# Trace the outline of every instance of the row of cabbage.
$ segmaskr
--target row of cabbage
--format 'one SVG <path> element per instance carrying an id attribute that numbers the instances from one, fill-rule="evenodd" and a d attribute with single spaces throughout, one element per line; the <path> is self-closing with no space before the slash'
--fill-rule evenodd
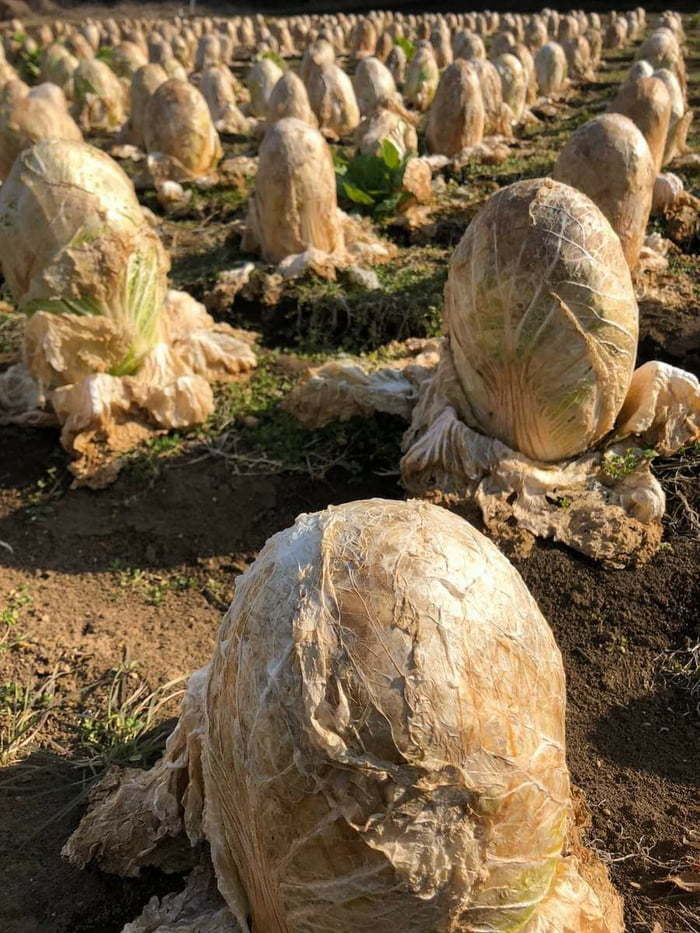
<path id="1" fill-rule="evenodd" d="M 598 481 L 602 460 L 627 456 L 629 446 L 672 453 L 697 431 L 695 384 L 691 377 L 652 363 L 634 373 L 639 316 L 630 273 L 655 257 L 644 240 L 655 190 L 674 187 L 658 173 L 684 146 L 689 121 L 681 20 L 667 13 L 639 47 L 638 58 L 607 113 L 580 128 L 561 152 L 552 180 L 523 182 L 495 195 L 467 231 L 452 261 L 446 296 L 444 344 L 418 371 L 425 385 L 397 377 L 377 395 L 374 379 L 337 389 L 348 374 L 334 364 L 302 387 L 289 406 L 308 423 L 333 417 L 327 393 L 355 398 L 357 411 L 371 410 L 362 394 L 412 417 L 402 469 L 410 490 L 453 489 L 481 500 L 482 512 L 496 520 L 511 512 L 531 532 L 559 538 L 593 555 L 613 559 L 644 549 L 659 534 L 665 499 L 643 456 L 625 481 L 610 488 Z M 114 455 L 154 430 L 198 424 L 214 409 L 210 382 L 231 379 L 256 365 L 250 336 L 214 321 L 199 303 L 167 287 L 168 258 L 126 175 L 106 153 L 75 140 L 44 138 L 32 146 L 28 133 L 0 194 L 0 234 L 5 278 L 19 307 L 28 313 L 23 361 L 2 377 L 5 419 L 38 422 L 57 417 L 77 472 L 98 485 L 115 476 Z M 564 49 L 601 29 L 597 16 L 509 16 L 489 39 L 491 60 L 477 32 L 451 31 L 449 17 L 422 17 L 414 22 L 414 61 L 435 66 L 435 95 L 421 118 L 420 102 L 407 100 L 378 53 L 382 35 L 399 40 L 410 18 L 389 17 L 378 35 L 373 17 L 343 24 L 342 19 L 302 20 L 309 41 L 298 71 L 282 72 L 266 51 L 248 71 L 250 117 L 261 141 L 242 245 L 289 273 L 385 259 L 392 247 L 339 208 L 329 139 L 351 139 L 355 127 L 342 124 L 352 100 L 364 127 L 356 144 L 390 149 L 401 161 L 404 183 L 415 200 L 430 200 L 432 173 L 449 160 L 477 155 L 508 141 L 521 123 L 530 91 L 542 108 L 552 103 L 524 80 L 516 109 L 508 74 L 526 75 L 530 42 L 538 51 Z M 156 62 L 137 67 L 132 79 L 132 111 L 123 133 L 142 127 L 149 171 L 163 191 L 214 170 L 222 147 L 198 85 L 212 68 L 236 81 L 227 64 L 209 65 L 207 56 L 229 57 L 217 22 L 204 21 L 151 23 L 148 39 L 130 20 L 119 27 L 123 44 L 142 45 L 151 56 L 174 61 L 183 35 L 201 72 L 173 78 Z M 112 27 L 108 20 L 99 29 L 90 23 L 48 46 L 86 54 L 76 68 L 110 69 L 93 54 Z M 62 89 L 44 82 L 26 96 L 13 78 L 1 90 L 11 111 L 29 100 L 60 109 Z M 638 10 L 607 22 L 628 40 L 639 36 L 645 18 Z M 425 158 L 415 154 L 416 122 L 422 118 L 429 149 L 452 136 L 444 151 Z M 354 57 L 354 81 L 335 61 L 335 42 Z M 472 55 L 438 68 L 437 57 L 467 46 Z M 487 111 L 499 115 L 503 132 L 484 137 Z M 312 90 L 319 81 L 331 103 L 320 108 Z M 136 102 L 143 88 L 147 103 L 138 122 Z M 63 86 L 75 93 L 81 82 L 71 73 Z M 207 165 L 184 164 L 204 151 Z M 93 114 L 102 96 L 88 91 Z M 474 24 L 488 32 L 494 23 L 481 19 Z M 560 465 L 539 475 L 540 463 Z M 558 94 L 569 92 L 562 76 Z"/>
<path id="2" fill-rule="evenodd" d="M 457 516 L 427 503 L 371 500 L 308 515 L 270 540 L 251 569 L 240 578 L 210 665 L 194 675 L 164 757 L 152 770 L 109 774 L 65 852 L 74 861 L 133 876 L 146 864 L 181 871 L 187 860 L 176 840 L 192 847 L 195 868 L 184 892 L 149 904 L 127 933 L 168 929 L 279 933 L 454 930 L 529 933 L 621 933 L 622 907 L 602 864 L 579 844 L 565 755 L 563 663 L 551 631 L 518 574 L 493 544 Z M 658 363 L 635 369 L 639 317 L 633 285 L 659 170 L 682 147 L 687 114 L 680 20 L 665 14 L 608 112 L 583 126 L 563 148 L 553 178 L 518 182 L 492 196 L 469 226 L 450 263 L 445 299 L 445 339 L 401 368 L 336 378 L 339 393 L 368 388 L 374 401 L 399 398 L 410 421 L 401 470 L 408 489 L 470 499 L 480 506 L 487 524 L 510 520 L 609 560 L 641 552 L 659 531 L 664 494 L 649 472 L 646 450 L 669 453 L 698 436 L 700 389 L 691 376 Z M 347 263 L 349 238 L 361 233 L 339 210 L 328 138 L 348 139 L 366 119 L 384 121 L 376 136 L 411 154 L 421 112 L 432 153 L 453 158 L 495 136 L 507 141 L 535 102 L 564 93 L 566 48 L 620 47 L 644 32 L 644 11 L 607 17 L 547 12 L 531 17 L 490 14 L 345 17 L 89 23 L 31 39 L 86 54 L 61 87 L 80 122 L 85 95 L 74 74 L 102 48 L 131 43 L 149 57 L 131 75 L 131 112 L 113 123 L 134 132 L 136 76 L 157 73 L 140 125 L 150 170 L 163 185 L 198 175 L 179 151 L 148 143 L 158 100 L 167 100 L 170 138 L 217 139 L 202 91 L 207 70 L 226 75 L 230 60 L 250 56 L 249 101 L 231 76 L 230 85 L 247 133 L 261 133 L 260 158 L 248 221 L 249 241 L 275 262 L 315 250 Z M 167 288 L 167 257 L 125 174 L 108 155 L 77 140 L 44 137 L 17 151 L 0 195 L 0 241 L 4 274 L 19 306 L 28 313 L 24 361 L 0 382 L 0 403 L 27 421 L 51 410 L 63 421 L 64 443 L 78 455 L 137 440 L 141 431 L 202 419 L 212 399 L 208 381 L 232 377 L 255 362 L 246 336 L 212 320 L 198 303 Z M 445 118 L 470 127 L 448 154 L 434 142 Z M 548 60 L 563 63 L 556 88 L 538 84 L 536 61 L 549 46 Z M 319 372 L 300 388 L 321 398 L 318 410 L 327 416 L 328 373 Z M 269 54 L 302 57 L 300 73 L 275 74 Z M 361 118 L 355 128 L 330 122 L 354 98 Z M 418 85 L 434 94 L 410 100 L 410 65 L 423 60 Z M 498 99 L 499 125 L 486 125 L 488 86 Z M 335 103 L 325 110 L 313 105 L 316 82 Z M 34 98 L 60 104 L 56 91 L 39 86 Z M 537 87 L 533 89 L 520 45 L 532 56 Z M 522 73 L 524 94 L 512 95 L 511 75 Z M 186 74 L 168 76 L 165 61 L 175 60 Z M 395 69 L 399 48 L 407 58 L 405 76 Z M 415 157 L 430 177 L 439 164 Z M 685 107 L 670 107 L 677 84 Z M 610 464 L 634 464 L 615 478 Z"/>

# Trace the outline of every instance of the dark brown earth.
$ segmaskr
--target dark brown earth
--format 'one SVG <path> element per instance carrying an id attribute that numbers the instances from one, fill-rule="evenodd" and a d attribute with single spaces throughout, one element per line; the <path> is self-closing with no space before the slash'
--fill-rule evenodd
<path id="1" fill-rule="evenodd" d="M 120 880 L 90 868 L 81 872 L 62 861 L 59 851 L 80 817 L 92 774 L 86 763 L 86 718 L 105 714 L 107 677 L 124 662 L 135 666 L 131 680 L 152 690 L 187 674 L 209 658 L 221 613 L 230 600 L 237 575 L 246 568 L 269 536 L 290 524 L 299 513 L 362 497 L 402 497 L 396 473 L 401 424 L 376 418 L 333 435 L 335 467 L 320 470 L 276 469 L 264 476 L 240 471 L 242 460 L 225 456 L 232 438 L 245 435 L 246 411 L 265 425 L 269 413 L 252 400 L 210 432 L 204 447 L 194 439 L 173 451 L 146 452 L 106 491 L 73 490 L 56 431 L 0 428 L 0 717 L 7 715 L 9 683 L 40 691 L 54 676 L 58 685 L 50 710 L 35 710 L 31 740 L 0 772 L 0 933 L 118 933 L 151 896 L 181 887 L 181 878 L 148 871 L 141 879 Z M 634 933 L 699 933 L 698 902 L 667 878 L 687 872 L 698 853 L 698 672 L 679 672 L 700 640 L 700 599 L 697 455 L 682 460 L 658 465 L 669 499 L 664 545 L 648 565 L 620 571 L 607 570 L 557 545 L 537 543 L 529 559 L 514 561 L 557 635 L 568 677 L 568 757 L 573 780 L 581 789 L 591 813 L 587 841 L 607 863 L 625 900 L 628 929 Z M 648 284 L 641 305 L 640 361 L 655 358 L 700 371 L 700 304 L 697 241 L 685 244 L 668 277 Z M 189 287 L 225 263 L 223 223 L 200 229 L 189 222 L 176 249 L 173 223 L 166 231 L 183 284 Z M 599 85 L 583 89 L 564 115 L 564 123 L 581 110 L 598 111 L 630 62 L 631 51 L 606 67 Z M 445 245 L 452 241 L 466 221 L 464 212 L 445 221 Z M 153 731 L 159 733 L 178 708 L 173 700 L 154 718 Z M 472 178 L 486 192 L 519 176 Z M 698 94 L 700 61 L 692 57 L 687 61 L 693 93 Z M 135 764 L 148 764 L 154 754 L 142 740 Z M 298 373 L 297 357 L 288 356 L 281 362 Z M 374 456 L 379 438 L 387 449 Z M 190 255 L 181 244 L 198 243 Z M 272 420 L 270 431 L 286 423 Z"/>

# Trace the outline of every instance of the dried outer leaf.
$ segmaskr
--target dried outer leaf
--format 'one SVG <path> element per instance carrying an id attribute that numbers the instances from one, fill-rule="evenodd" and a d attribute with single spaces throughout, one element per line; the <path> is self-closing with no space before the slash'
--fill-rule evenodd
<path id="1" fill-rule="evenodd" d="M 143 866 L 156 865 L 166 870 L 180 870 L 187 859 L 172 842 L 184 834 L 192 847 L 202 841 L 202 822 L 204 791 L 201 763 L 202 742 L 205 728 L 204 707 L 208 670 L 205 666 L 189 678 L 177 726 L 168 738 L 163 758 L 150 770 L 112 768 L 91 791 L 88 811 L 64 847 L 61 854 L 71 862 L 82 867 L 94 860 L 103 870 L 124 876 L 137 876 Z"/>
<path id="2" fill-rule="evenodd" d="M 181 892 L 167 895 L 161 899 L 154 897 L 149 901 L 139 918 L 125 926 L 122 933 L 239 933 L 240 929 L 217 889 L 216 880 L 210 864 L 203 864 L 198 866 L 189 874 L 185 888 Z"/>
<path id="3" fill-rule="evenodd" d="M 661 540 L 661 521 L 665 508 L 665 497 L 641 449 L 653 448 L 666 457 L 700 438 L 700 389 L 696 377 L 663 363 L 650 362 L 636 370 L 613 434 L 606 446 L 561 463 L 540 463 L 465 425 L 448 399 L 456 395 L 458 379 L 450 355 L 444 351 L 435 374 L 421 386 L 410 429 L 405 436 L 401 468 L 404 485 L 412 493 L 473 501 L 479 506 L 486 525 L 501 537 L 512 522 L 537 537 L 551 537 L 614 567 L 649 558 Z M 611 454 L 623 461 L 630 451 L 639 450 L 637 467 L 613 481 L 604 465 Z"/>
<path id="4" fill-rule="evenodd" d="M 45 390 L 76 383 L 94 373 L 111 373 L 118 368 L 129 353 L 132 336 L 127 329 L 119 327 L 119 322 L 105 316 L 85 316 L 67 313 L 53 313 L 38 311 L 28 319 L 25 329 L 23 354 L 26 365 L 39 386 Z"/>
<path id="5" fill-rule="evenodd" d="M 625 256 L 631 271 L 637 267 L 651 210 L 657 176 L 651 154 L 645 138 L 633 121 L 621 114 L 603 114 L 583 125 L 571 136 L 560 153 L 553 172 L 554 178 L 583 192 L 598 206 L 620 238 Z"/>
<path id="6" fill-rule="evenodd" d="M 402 189 L 409 196 L 399 209 L 403 213 L 416 203 L 421 204 L 428 204 L 433 198 L 432 181 L 432 173 L 430 165 L 424 158 L 414 157 L 407 160 L 402 181 Z"/>
<path id="7" fill-rule="evenodd" d="M 656 175 L 653 192 L 652 208 L 653 214 L 663 214 L 668 211 L 672 211 L 679 200 L 684 191 L 683 182 L 678 175 L 669 172 Z"/>
<path id="8" fill-rule="evenodd" d="M 650 361 L 635 370 L 627 396 L 618 417 L 615 433 L 619 438 L 631 435 L 639 437 L 647 447 L 654 448 L 661 456 L 670 456 L 683 447 L 700 440 L 700 384 L 696 376 L 663 362 Z"/>
<path id="9" fill-rule="evenodd" d="M 420 340 L 407 342 L 406 357 L 389 366 L 369 372 L 358 362 L 350 360 L 336 360 L 311 369 L 303 382 L 296 386 L 282 403 L 282 407 L 308 428 L 319 428 L 335 420 L 345 420 L 357 416 L 367 416 L 377 411 L 391 413 L 410 420 L 419 385 L 428 378 L 437 362 L 437 342 Z"/>
<path id="10" fill-rule="evenodd" d="M 661 540 L 661 521 L 665 508 L 665 495 L 642 455 L 636 471 L 612 484 L 603 470 L 604 451 L 594 451 L 568 461 L 556 464 L 533 461 L 497 440 L 479 433 L 464 423 L 446 399 L 450 394 L 449 383 L 457 380 L 449 356 L 443 355 L 434 377 L 422 386 L 410 429 L 405 436 L 401 469 L 404 486 L 413 494 L 476 502 L 487 526 L 498 537 L 510 536 L 513 523 L 533 536 L 555 539 L 614 567 L 646 559 L 653 554 Z M 611 449 L 622 458 L 624 449 Z"/>
<path id="11" fill-rule="evenodd" d="M 211 381 L 229 381 L 254 368 L 258 362 L 252 346 L 256 335 L 213 320 L 203 305 L 184 292 L 171 289 L 168 293 L 166 305 L 166 330 L 174 355 L 193 373 Z"/>
<path id="12" fill-rule="evenodd" d="M 232 268 L 218 273 L 215 284 L 204 296 L 206 307 L 220 313 L 224 312 L 230 308 L 239 292 L 249 284 L 256 267 L 253 262 L 243 262 Z"/>
<path id="13" fill-rule="evenodd" d="M 452 257 L 445 292 L 444 321 L 449 340 L 444 352 L 451 354 L 457 378 L 450 401 L 467 424 L 535 460 L 558 461 L 585 451 L 610 430 L 627 393 L 634 365 L 638 332 L 638 313 L 631 278 L 618 237 L 595 204 L 578 191 L 548 178 L 517 182 L 493 195 L 470 225 Z"/>
<path id="14" fill-rule="evenodd" d="M 400 371 L 384 368 L 368 375 L 358 364 L 340 361 L 332 361 L 312 371 L 307 381 L 293 391 L 284 402 L 282 407 L 293 415 L 306 427 L 321 427 L 335 420 L 344 421 L 356 416 L 367 416 L 377 411 L 400 415 L 408 420 L 417 396 L 415 387 Z"/>
<path id="15" fill-rule="evenodd" d="M 155 431 L 186 427 L 204 422 L 213 410 L 214 402 L 210 381 L 229 381 L 254 368 L 257 359 L 252 348 L 253 336 L 222 323 L 215 323 L 202 305 L 183 292 L 169 291 L 162 319 L 162 339 L 142 360 L 134 376 L 110 375 L 111 364 L 123 357 L 124 339 L 109 318 L 38 312 L 28 321 L 25 339 L 25 355 L 35 381 L 33 395 L 28 380 L 20 397 L 28 406 L 23 414 L 15 404 L 9 414 L 11 422 L 35 419 L 35 397 L 40 397 L 41 387 L 49 388 L 45 399 L 62 426 L 61 443 L 75 458 L 70 467 L 80 482 L 98 488 L 115 480 L 120 464 L 118 455 L 134 447 Z"/>
<path id="16" fill-rule="evenodd" d="M 0 374 L 0 425 L 15 424 L 23 424 L 35 426 L 47 426 L 56 424 L 55 416 L 44 408 L 45 397 L 36 381 L 32 376 L 24 363 L 16 363 Z"/>

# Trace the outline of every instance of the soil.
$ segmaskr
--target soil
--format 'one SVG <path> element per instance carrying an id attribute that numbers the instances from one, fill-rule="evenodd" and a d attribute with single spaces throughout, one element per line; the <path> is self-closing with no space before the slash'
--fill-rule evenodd
<path id="1" fill-rule="evenodd" d="M 380 471 L 370 456 L 319 476 L 294 471 L 255 475 L 236 472 L 230 461 L 205 446 L 158 459 L 152 470 L 129 469 L 107 490 L 72 489 L 65 458 L 54 430 L 2 428 L 0 432 L 0 614 L 8 639 L 0 644 L 0 713 L 10 683 L 39 689 L 57 679 L 53 705 L 33 719 L 26 746 L 0 773 L 1 930 L 5 933 L 118 933 L 152 896 L 181 888 L 182 878 L 150 870 L 137 879 L 117 879 L 90 867 L 82 872 L 61 860 L 60 850 L 81 816 L 96 764 L 85 722 L 105 709 L 111 672 L 133 666 L 129 681 L 153 691 L 195 669 L 210 657 L 220 617 L 231 598 L 237 575 L 246 569 L 269 536 L 291 524 L 299 513 L 358 498 L 404 496 L 395 472 Z M 585 838 L 607 864 L 624 899 L 628 929 L 634 933 L 698 933 L 700 926 L 698 904 L 669 879 L 691 865 L 697 818 L 698 701 L 676 663 L 700 636 L 700 541 L 689 510 L 700 510 L 700 492 L 690 464 L 682 502 L 672 470 L 664 474 L 670 514 L 662 548 L 648 564 L 619 571 L 605 569 L 561 546 L 537 542 L 529 559 L 514 560 L 558 638 L 568 677 L 568 758 L 573 781 L 581 789 L 591 817 Z M 650 286 L 641 305 L 640 360 L 659 358 L 698 372 L 699 314 L 697 255 L 685 254 L 683 268 Z M 221 229 L 213 227 L 210 240 L 197 228 L 180 238 L 200 241 L 194 261 L 179 258 L 183 279 L 196 278 L 223 264 Z M 177 700 L 169 701 L 154 720 L 152 731 L 160 735 L 176 713 Z M 298 361 L 291 355 L 277 359 L 294 370 Z M 137 764 L 148 764 L 154 753 L 142 751 Z M 698 59 L 689 59 L 689 71 L 697 71 Z"/>

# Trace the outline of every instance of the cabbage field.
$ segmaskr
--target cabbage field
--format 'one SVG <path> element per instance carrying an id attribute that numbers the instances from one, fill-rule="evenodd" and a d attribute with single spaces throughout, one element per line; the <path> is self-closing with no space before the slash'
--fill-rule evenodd
<path id="1" fill-rule="evenodd" d="M 698 793 L 700 705 L 700 164 L 700 12 L 458 11 L 270 14 L 127 6 L 29 16 L 20 15 L 0 23 L 0 926 L 3 933 L 506 933 L 699 933 Z"/>

